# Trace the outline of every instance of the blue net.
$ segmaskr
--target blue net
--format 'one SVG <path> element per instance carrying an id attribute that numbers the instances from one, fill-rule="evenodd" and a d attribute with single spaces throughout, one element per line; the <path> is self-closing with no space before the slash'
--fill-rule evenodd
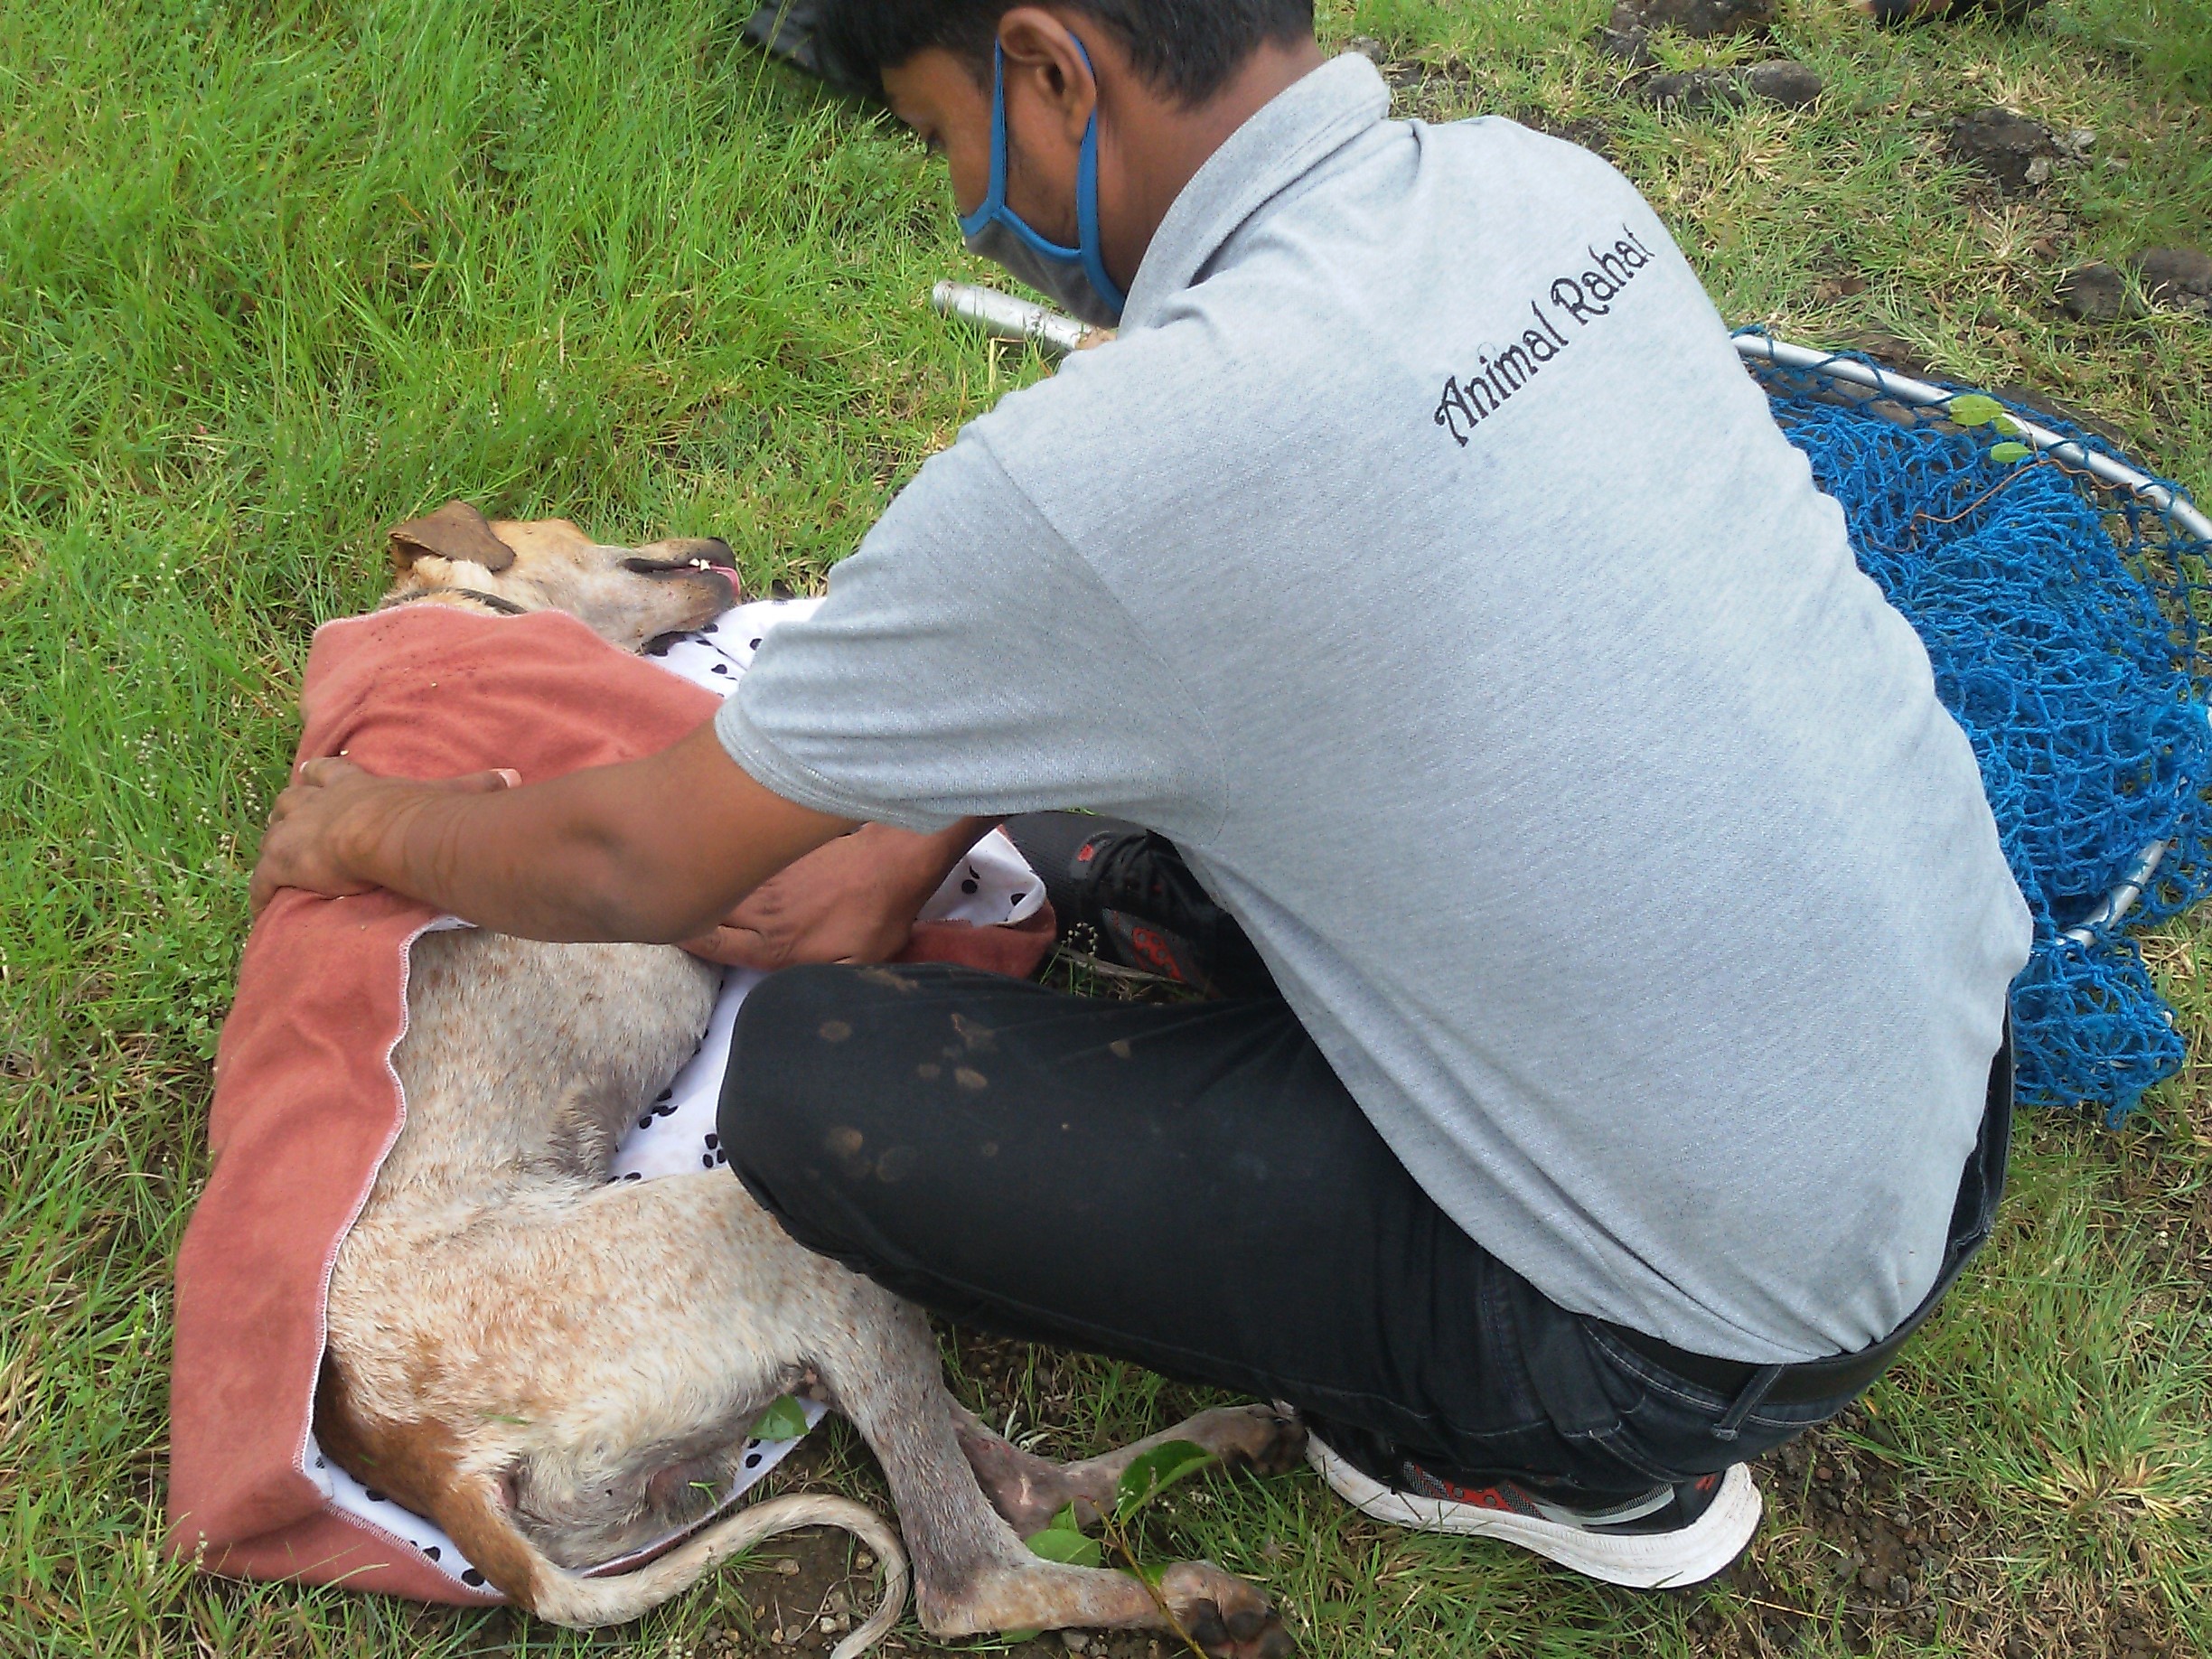
<path id="1" fill-rule="evenodd" d="M 2011 868 L 2034 915 L 2034 954 L 2012 988 L 2020 1099 L 2046 1104 L 2095 1107 L 2117 1124 L 2150 1086 L 2180 1068 L 2183 1044 L 2132 941 L 2106 914 L 2112 896 L 2158 858 L 2127 923 L 2155 923 L 2212 891 L 2212 732 L 2203 698 L 2209 544 L 2187 536 L 2163 513 L 2055 458 L 1999 460 L 1990 453 L 2005 436 L 1989 426 L 1966 427 L 1823 371 L 1753 364 L 1784 432 L 1809 458 L 1816 481 L 1842 505 L 1861 564 L 1926 642 L 1939 694 L 1970 736 Z M 2090 450 L 2114 455 L 2108 445 L 2044 413 L 2016 411 Z"/>

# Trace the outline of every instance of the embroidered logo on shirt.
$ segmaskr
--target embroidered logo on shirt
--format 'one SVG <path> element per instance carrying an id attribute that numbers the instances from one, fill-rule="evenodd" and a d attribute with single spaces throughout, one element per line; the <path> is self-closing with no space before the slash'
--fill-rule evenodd
<path id="1" fill-rule="evenodd" d="M 1493 353 L 1484 351 L 1465 382 L 1456 373 L 1447 378 L 1431 419 L 1464 448 L 1476 426 L 1502 409 L 1506 402 L 1573 342 L 1561 323 L 1570 323 L 1578 331 L 1611 313 L 1615 300 L 1652 260 L 1650 250 L 1624 225 L 1622 237 L 1607 251 L 1589 246 L 1589 266 L 1579 274 L 1561 275 L 1551 284 L 1544 296 L 1529 302 L 1534 325 L 1524 330 L 1518 342 Z"/>

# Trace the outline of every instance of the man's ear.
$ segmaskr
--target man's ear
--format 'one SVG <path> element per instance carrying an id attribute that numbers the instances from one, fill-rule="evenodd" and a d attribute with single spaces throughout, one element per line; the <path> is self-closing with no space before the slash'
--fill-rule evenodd
<path id="1" fill-rule="evenodd" d="M 403 573 L 421 556 L 427 553 L 451 560 L 477 563 L 494 574 L 504 570 L 514 563 L 515 551 L 493 534 L 485 517 L 473 507 L 456 500 L 431 514 L 396 526 L 389 531 L 391 556 L 396 568 Z"/>
<path id="2" fill-rule="evenodd" d="M 1037 5 L 1015 6 L 1001 17 L 998 39 L 1009 86 L 1021 77 L 1034 77 L 1036 88 L 1052 108 L 1071 145 L 1078 144 L 1100 98 L 1095 65 L 1099 47 L 1091 48 L 1092 61 L 1086 62 L 1083 45 L 1057 16 Z"/>

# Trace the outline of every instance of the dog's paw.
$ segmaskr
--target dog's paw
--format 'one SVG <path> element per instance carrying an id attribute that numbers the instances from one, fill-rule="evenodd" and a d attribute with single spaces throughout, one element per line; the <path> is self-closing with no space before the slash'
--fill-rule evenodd
<path id="1" fill-rule="evenodd" d="M 1294 1659 L 1299 1649 L 1261 1590 L 1206 1561 L 1182 1562 L 1167 1569 L 1160 1579 L 1159 1592 L 1185 1633 L 1214 1659 Z"/>
<path id="2" fill-rule="evenodd" d="M 1190 1438 L 1214 1453 L 1227 1466 L 1247 1467 L 1261 1475 L 1279 1474 L 1304 1463 L 1307 1431 L 1296 1411 L 1286 1406 L 1253 1405 L 1212 1409 L 1192 1419 L 1185 1429 Z"/>

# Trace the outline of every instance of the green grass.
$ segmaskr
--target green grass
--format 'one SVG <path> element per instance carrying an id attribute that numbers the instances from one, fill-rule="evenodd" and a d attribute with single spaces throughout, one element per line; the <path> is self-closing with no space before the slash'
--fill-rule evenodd
<path id="1" fill-rule="evenodd" d="M 202 1173 L 208 1061 L 242 936 L 245 870 L 295 731 L 290 710 L 309 628 L 378 591 L 382 527 L 457 494 L 511 514 L 568 514 L 613 537 L 708 530 L 731 539 L 754 586 L 819 579 L 917 463 L 1033 365 L 943 330 L 923 305 L 932 280 L 966 273 L 941 180 L 903 137 L 736 47 L 742 6 L 686 0 L 356 0 L 351 4 L 0 0 L 0 1652 L 68 1654 L 684 1654 L 748 1620 L 732 1577 L 606 1640 L 326 1591 L 215 1583 L 158 1560 L 170 1259 Z M 1481 1654 L 2212 1651 L 2212 987 L 2187 925 L 2152 942 L 2198 1060 L 2119 1135 L 2048 1117 L 2026 1126 L 2000 1243 L 1861 1415 L 1817 1441 L 1820 1463 L 1941 1541 L 1933 1596 L 1891 1609 L 1833 1570 L 1854 1551 L 1852 1527 L 1813 1499 L 1818 1470 L 1769 1469 L 1776 1516 L 1737 1589 L 1654 1601 L 1573 1583 L 1514 1554 L 1373 1528 L 1304 1477 L 1204 1486 L 1158 1522 L 1159 1550 L 1199 1549 L 1271 1586 L 1316 1654 Z M 2212 490 L 2212 326 L 2170 313 L 2095 332 L 2054 319 L 2047 305 L 2065 265 L 2212 235 L 2211 32 L 2204 0 L 2057 0 L 2033 26 L 1872 33 L 1832 0 L 1803 0 L 1781 38 L 1831 79 L 1819 109 L 1661 117 L 1620 95 L 1620 70 L 1583 43 L 1604 0 L 1538 7 L 1496 0 L 1338 0 L 1323 7 L 1331 38 L 1366 33 L 1420 67 L 1401 96 L 1426 114 L 1512 111 L 1598 135 L 1669 219 L 1729 316 L 1813 341 L 1898 340 L 1964 380 L 2040 387 L 2111 424 L 2160 470 Z M 1155 1426 L 1186 1399 L 1127 1369 L 1042 1353 L 975 1392 L 1053 1447 L 1082 1450 Z M 1997 100 L 2098 134 L 2091 165 L 2028 202 L 1999 201 L 1940 154 L 1943 118 Z M 873 1491 L 866 1458 L 839 1440 L 809 1478 Z"/>

